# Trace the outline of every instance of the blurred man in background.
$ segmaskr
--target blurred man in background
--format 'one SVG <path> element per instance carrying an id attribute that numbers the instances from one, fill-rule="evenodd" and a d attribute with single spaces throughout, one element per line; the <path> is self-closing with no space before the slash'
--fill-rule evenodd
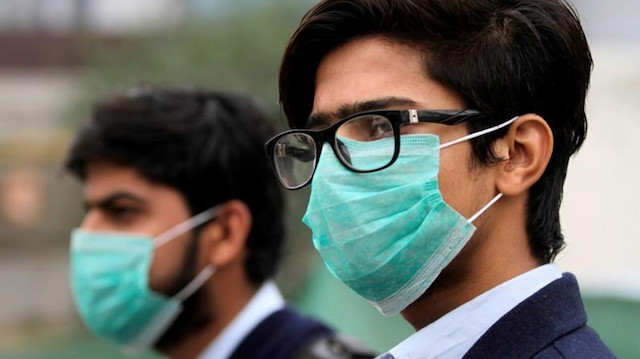
<path id="1" fill-rule="evenodd" d="M 309 205 L 303 221 L 312 229 L 314 244 L 332 273 L 387 316 L 401 314 L 418 332 L 387 353 L 384 358 L 614 358 L 587 321 L 576 279 L 570 274 L 562 274 L 552 261 L 565 244 L 558 215 L 569 158 L 580 148 L 586 135 L 585 99 L 592 64 L 590 51 L 577 16 L 563 0 L 323 0 L 306 14 L 286 50 L 281 68 L 280 91 L 282 104 L 292 129 L 268 141 L 267 148 L 282 184 L 292 190 L 312 183 Z"/>
<path id="2" fill-rule="evenodd" d="M 339 338 L 326 326 L 287 307 L 272 278 L 280 261 L 284 235 L 282 195 L 264 156 L 263 143 L 272 132 L 264 114 L 246 97 L 212 92 L 146 88 L 99 102 L 91 120 L 78 132 L 66 162 L 67 169 L 82 180 L 87 213 L 80 229 L 73 231 L 71 246 L 71 284 L 75 302 L 86 325 L 96 335 L 120 345 L 133 353 L 153 348 L 174 359 L 309 358 L 366 358 L 371 356 Z"/>

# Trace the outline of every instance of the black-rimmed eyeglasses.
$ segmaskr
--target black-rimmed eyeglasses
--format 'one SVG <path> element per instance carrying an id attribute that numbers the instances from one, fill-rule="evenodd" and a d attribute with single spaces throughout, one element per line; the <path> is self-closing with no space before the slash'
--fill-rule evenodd
<path id="1" fill-rule="evenodd" d="M 420 123 L 434 123 L 448 125 L 456 125 L 484 115 L 474 110 L 449 110 L 423 111 L 411 109 L 409 110 L 377 110 L 358 113 L 342 119 L 329 127 L 321 130 L 295 129 L 281 133 L 270 139 L 265 145 L 266 153 L 281 184 L 286 188 L 292 190 L 304 187 L 311 181 L 317 165 L 324 142 L 329 143 L 340 162 L 351 171 L 362 173 L 378 171 L 391 166 L 397 158 L 400 151 L 400 127 L 405 124 Z M 382 146 L 383 150 L 376 153 L 375 160 L 359 161 L 354 159 L 361 157 L 359 152 L 366 151 L 370 143 L 381 140 L 391 141 L 393 146 Z"/>

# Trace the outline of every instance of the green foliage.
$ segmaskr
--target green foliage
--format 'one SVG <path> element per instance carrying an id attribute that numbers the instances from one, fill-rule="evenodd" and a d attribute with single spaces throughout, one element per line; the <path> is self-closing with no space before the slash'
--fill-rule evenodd
<path id="1" fill-rule="evenodd" d="M 130 87 L 144 84 L 183 87 L 206 87 L 220 90 L 249 93 L 263 101 L 266 109 L 283 125 L 286 121 L 280 116 L 277 103 L 277 80 L 280 59 L 287 41 L 308 5 L 304 2 L 288 0 L 271 0 L 263 3 L 242 7 L 234 6 L 223 15 L 206 18 L 194 17 L 180 28 L 161 32 L 138 34 L 114 44 L 98 46 L 90 41 L 86 43 L 91 59 L 83 84 L 82 96 L 72 109 L 67 125 L 74 127 L 87 116 L 91 102 L 108 94 L 124 92 Z"/>
<path id="2" fill-rule="evenodd" d="M 598 297 L 587 297 L 584 300 L 589 320 L 588 324 L 597 331 L 603 340 L 620 359 L 629 359 L 640 358 L 640 343 L 638 340 L 640 337 L 640 302 L 633 300 L 616 298 Z"/>

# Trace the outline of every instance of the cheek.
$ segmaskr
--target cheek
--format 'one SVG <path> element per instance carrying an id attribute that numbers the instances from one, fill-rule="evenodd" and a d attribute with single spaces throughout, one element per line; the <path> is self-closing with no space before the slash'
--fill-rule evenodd
<path id="1" fill-rule="evenodd" d="M 156 292 L 165 293 L 172 290 L 177 281 L 182 269 L 189 245 L 191 239 L 189 233 L 174 239 L 161 247 L 156 249 L 154 253 L 149 276 L 149 283 L 151 288 Z"/>
<path id="2" fill-rule="evenodd" d="M 441 162 L 439 176 L 439 186 L 445 202 L 466 218 L 469 218 L 475 214 L 493 198 L 495 190 L 495 179 L 492 173 L 491 167 L 477 166 L 472 166 L 472 150 L 470 144 L 466 143 L 462 143 L 441 151 Z"/>
<path id="3" fill-rule="evenodd" d="M 438 179 L 441 193 L 445 202 L 467 218 L 474 213 L 472 208 L 475 201 L 474 195 L 476 182 L 473 178 L 470 168 L 470 145 L 463 143 L 445 149 L 440 152 L 440 169 Z"/>

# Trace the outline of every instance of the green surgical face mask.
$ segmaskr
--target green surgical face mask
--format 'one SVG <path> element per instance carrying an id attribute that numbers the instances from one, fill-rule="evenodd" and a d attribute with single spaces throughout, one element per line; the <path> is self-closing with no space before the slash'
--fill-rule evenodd
<path id="1" fill-rule="evenodd" d="M 345 168 L 338 160 L 328 144 L 324 145 L 312 183 L 311 197 L 303 221 L 313 231 L 313 242 L 331 273 L 378 309 L 385 316 L 396 315 L 421 296 L 470 239 L 475 230 L 472 222 L 503 196 L 498 195 L 468 220 L 443 201 L 438 184 L 439 154 L 442 149 L 512 124 L 515 118 L 503 124 L 442 145 L 436 135 L 401 135 L 400 153 L 396 161 L 386 169 L 370 173 L 356 173 Z M 371 142 L 350 143 L 347 147 L 358 146 L 357 158 L 350 159 L 361 164 L 371 160 L 374 165 L 382 153 L 385 157 L 394 147 L 394 138 L 386 138 Z"/>
<path id="2" fill-rule="evenodd" d="M 129 353 L 136 354 L 151 348 L 157 340 L 169 327 L 182 310 L 182 303 L 206 282 L 214 274 L 214 268 L 210 265 L 202 271 L 181 291 L 171 298 L 150 290 L 148 282 L 149 273 L 154 251 L 171 240 L 208 221 L 215 217 L 218 208 L 212 208 L 176 226 L 154 239 L 149 236 L 133 234 L 94 232 L 90 232 L 78 229 L 73 231 L 71 242 L 71 289 L 76 306 L 85 324 L 93 334 L 123 347 Z"/>

